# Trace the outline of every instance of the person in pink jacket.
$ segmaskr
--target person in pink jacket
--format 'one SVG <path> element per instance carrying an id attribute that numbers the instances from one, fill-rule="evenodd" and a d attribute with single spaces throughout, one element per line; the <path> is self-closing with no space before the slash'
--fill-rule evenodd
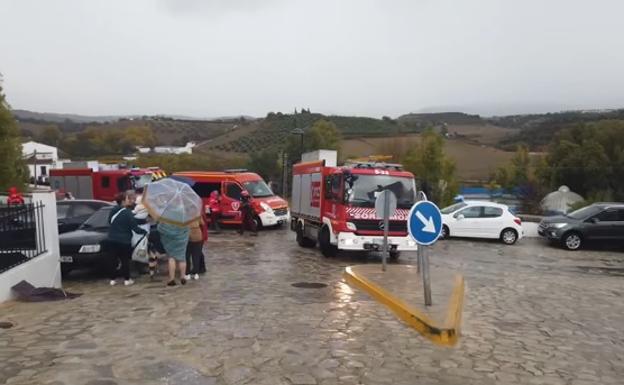
<path id="1" fill-rule="evenodd" d="M 220 227 L 218 222 L 221 213 L 220 200 L 219 192 L 216 190 L 211 192 L 209 199 L 208 206 L 210 210 L 210 229 L 217 233 L 220 232 Z"/>

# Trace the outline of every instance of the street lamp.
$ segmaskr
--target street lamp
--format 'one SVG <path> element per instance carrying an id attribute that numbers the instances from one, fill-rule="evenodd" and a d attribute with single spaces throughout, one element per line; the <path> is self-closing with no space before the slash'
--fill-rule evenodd
<path id="1" fill-rule="evenodd" d="M 303 129 L 299 128 L 296 128 L 290 131 L 290 133 L 294 135 L 299 135 L 300 137 L 300 157 L 302 160 L 302 157 L 304 149 L 303 144 L 304 146 L 304 135 L 305 133 Z"/>

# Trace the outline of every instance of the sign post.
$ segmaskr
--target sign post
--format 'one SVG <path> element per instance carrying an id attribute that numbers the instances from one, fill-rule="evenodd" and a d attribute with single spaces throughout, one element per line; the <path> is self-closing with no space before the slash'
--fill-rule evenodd
<path id="1" fill-rule="evenodd" d="M 439 208 L 433 203 L 426 200 L 423 200 L 416 203 L 411 209 L 408 218 L 408 231 L 410 235 L 418 244 L 418 265 L 419 269 L 422 273 L 424 292 L 425 305 L 429 307 L 432 303 L 428 256 L 426 252 L 426 247 L 435 243 L 441 234 L 442 226 L 442 220 Z"/>
<path id="2" fill-rule="evenodd" d="M 397 205 L 397 200 L 395 195 L 389 190 L 384 190 L 376 197 L 375 206 L 376 214 L 378 218 L 382 218 L 383 232 L 382 266 L 382 270 L 386 272 L 386 267 L 389 251 L 388 237 L 389 229 L 389 218 L 395 213 Z"/>

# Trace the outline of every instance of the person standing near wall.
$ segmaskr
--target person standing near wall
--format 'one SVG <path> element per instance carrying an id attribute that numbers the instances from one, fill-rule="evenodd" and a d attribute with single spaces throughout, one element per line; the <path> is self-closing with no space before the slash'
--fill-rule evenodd
<path id="1" fill-rule="evenodd" d="M 110 286 L 116 285 L 117 273 L 117 268 L 120 262 L 121 268 L 120 274 L 124 277 L 124 285 L 128 286 L 134 283 L 130 276 L 130 263 L 132 255 L 132 248 L 131 241 L 133 231 L 139 234 L 148 234 L 145 230 L 139 227 L 132 212 L 135 202 L 134 197 L 126 192 L 119 194 L 116 200 L 118 205 L 112 209 L 108 219 L 110 224 L 106 245 L 110 259 L 109 263 L 110 275 Z"/>
<path id="2" fill-rule="evenodd" d="M 7 205 L 24 205 L 25 203 L 24 199 L 22 195 L 17 189 L 16 187 L 11 187 L 7 190 L 9 194 L 7 200 Z"/>

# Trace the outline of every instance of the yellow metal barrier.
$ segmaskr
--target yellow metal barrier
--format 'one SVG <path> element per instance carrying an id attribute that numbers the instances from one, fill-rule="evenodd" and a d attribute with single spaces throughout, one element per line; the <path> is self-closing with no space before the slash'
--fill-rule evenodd
<path id="1" fill-rule="evenodd" d="M 408 305 L 390 293 L 364 277 L 360 274 L 355 273 L 351 267 L 345 268 L 344 278 L 348 283 L 365 291 L 375 299 L 386 306 L 398 316 L 402 320 L 422 334 L 426 338 L 437 344 L 448 346 L 454 346 L 458 341 L 460 331 L 462 308 L 463 310 L 464 284 L 464 280 L 462 275 L 456 275 L 453 289 L 449 301 L 445 321 L 443 325 L 436 325 L 434 321 L 428 316 L 422 312 Z"/>

